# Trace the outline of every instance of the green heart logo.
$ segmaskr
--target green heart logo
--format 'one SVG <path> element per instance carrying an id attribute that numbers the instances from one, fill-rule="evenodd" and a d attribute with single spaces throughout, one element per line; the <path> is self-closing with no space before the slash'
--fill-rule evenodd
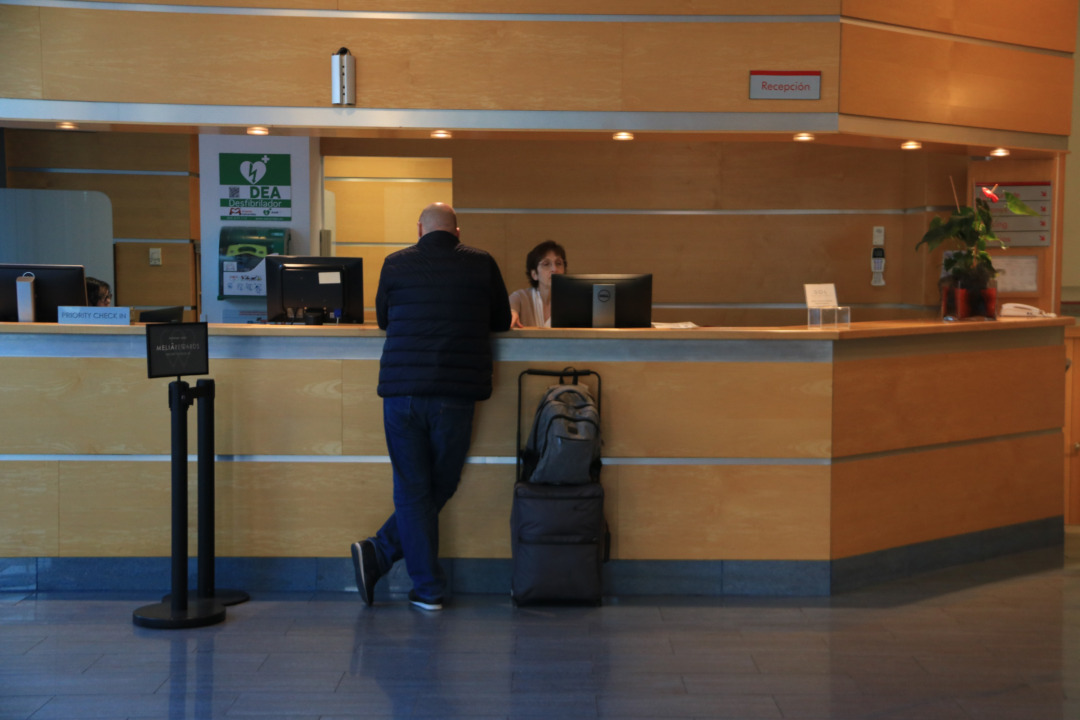
<path id="1" fill-rule="evenodd" d="M 261 161 L 257 161 L 253 163 L 248 161 L 241 162 L 240 171 L 244 178 L 251 184 L 256 184 L 266 173 L 267 169 L 265 164 Z"/>

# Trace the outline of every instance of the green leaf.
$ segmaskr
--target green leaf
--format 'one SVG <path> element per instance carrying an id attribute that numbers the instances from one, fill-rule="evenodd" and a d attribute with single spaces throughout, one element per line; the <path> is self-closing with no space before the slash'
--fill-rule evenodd
<path id="1" fill-rule="evenodd" d="M 1006 203 L 1009 210 L 1014 214 L 1021 215 L 1037 216 L 1039 213 L 1031 208 L 1014 194 L 1010 192 L 1005 192 Z"/>

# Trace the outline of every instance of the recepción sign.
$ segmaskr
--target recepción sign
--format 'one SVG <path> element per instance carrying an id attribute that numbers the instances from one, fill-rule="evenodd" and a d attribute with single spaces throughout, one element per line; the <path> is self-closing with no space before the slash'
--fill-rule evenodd
<path id="1" fill-rule="evenodd" d="M 750 99 L 781 99 L 816 100 L 820 99 L 821 85 L 821 71 L 750 71 Z"/>

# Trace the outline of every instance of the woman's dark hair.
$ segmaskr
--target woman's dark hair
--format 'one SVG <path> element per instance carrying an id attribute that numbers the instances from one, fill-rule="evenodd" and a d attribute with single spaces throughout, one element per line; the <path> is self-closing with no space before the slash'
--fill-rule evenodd
<path id="1" fill-rule="evenodd" d="M 106 282 L 96 278 L 87 276 L 85 279 L 87 291 L 87 301 L 89 306 L 98 306 L 102 300 L 110 296 L 111 292 L 110 285 Z"/>
<path id="2" fill-rule="evenodd" d="M 537 245 L 527 254 L 526 263 L 526 274 L 530 284 L 534 288 L 538 287 L 538 281 L 532 277 L 532 271 L 537 270 L 540 263 L 547 254 L 554 252 L 563 260 L 564 264 L 567 263 L 566 253 L 564 247 L 552 240 L 546 240 Z"/>

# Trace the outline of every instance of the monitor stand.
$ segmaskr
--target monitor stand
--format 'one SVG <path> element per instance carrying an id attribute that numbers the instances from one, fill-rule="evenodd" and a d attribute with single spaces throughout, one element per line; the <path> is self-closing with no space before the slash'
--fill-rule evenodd
<path id="1" fill-rule="evenodd" d="M 616 289 L 614 284 L 597 283 L 592 286 L 593 295 L 592 318 L 594 328 L 615 328 Z"/>

